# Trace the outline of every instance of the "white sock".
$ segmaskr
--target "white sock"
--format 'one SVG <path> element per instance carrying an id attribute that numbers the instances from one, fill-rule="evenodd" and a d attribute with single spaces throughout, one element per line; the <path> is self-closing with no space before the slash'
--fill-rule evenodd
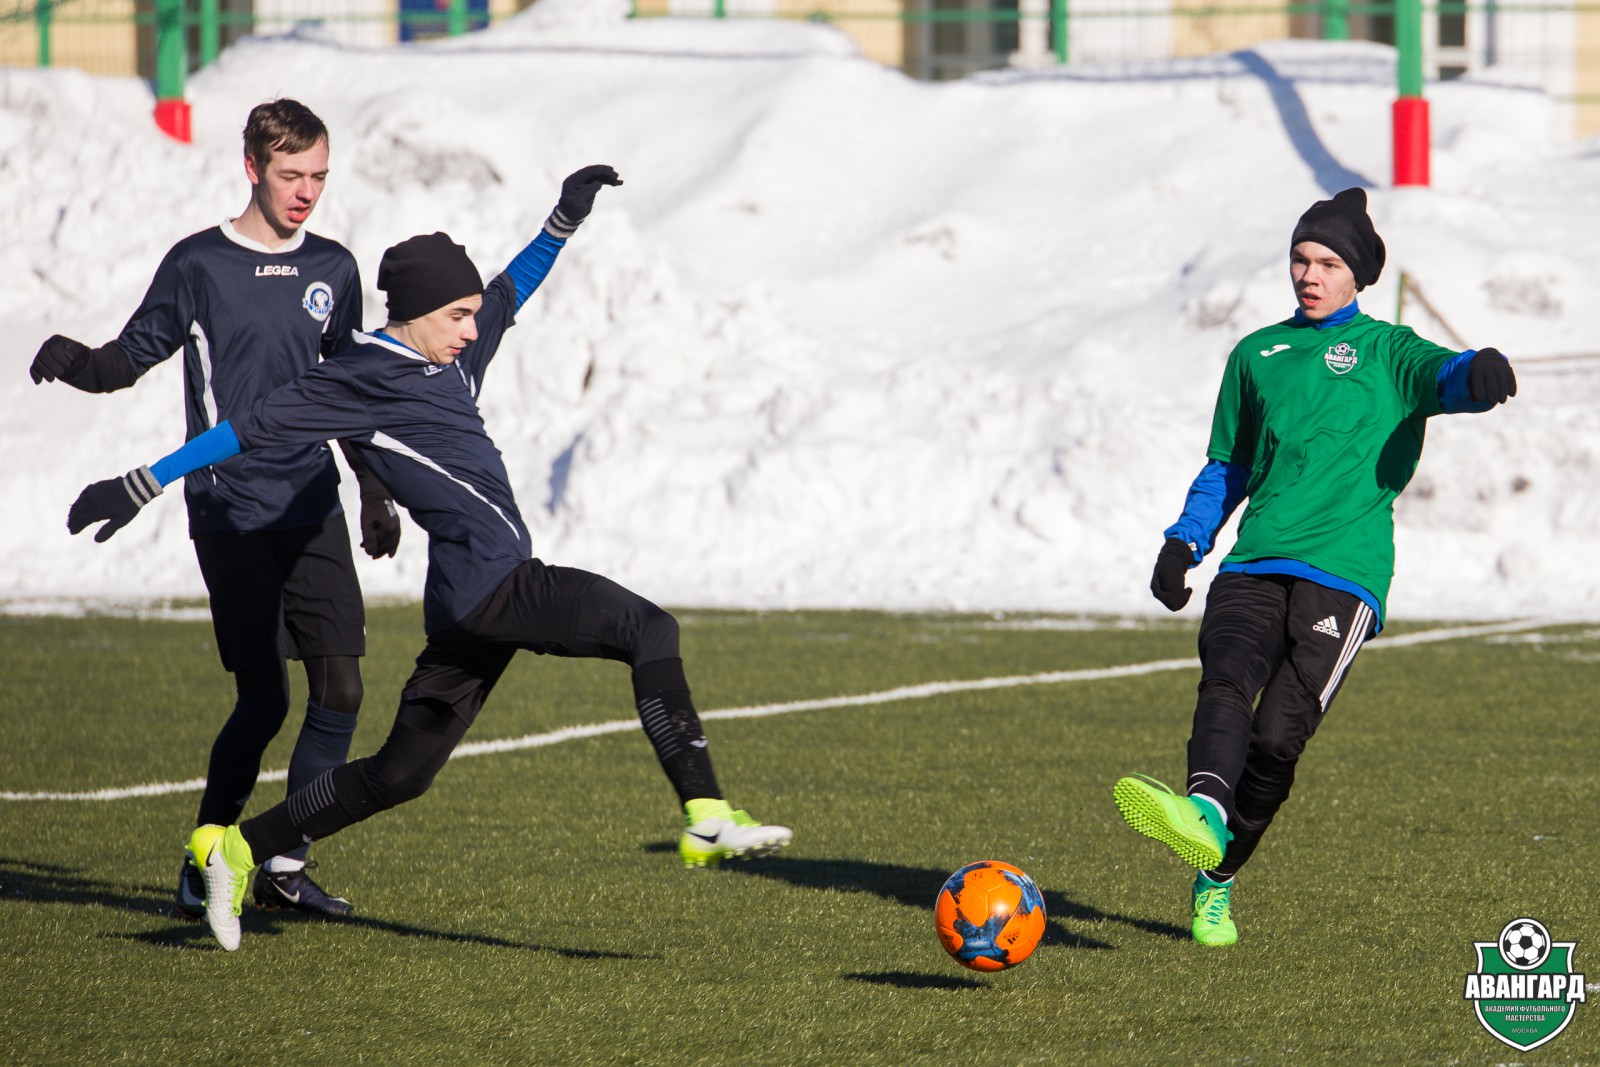
<path id="1" fill-rule="evenodd" d="M 1213 798 L 1207 795 L 1198 793 L 1192 793 L 1189 798 L 1205 802 L 1216 814 L 1223 826 L 1227 825 L 1227 815 L 1221 804 Z"/>
<path id="2" fill-rule="evenodd" d="M 285 856 L 275 856 L 268 861 L 266 866 L 269 873 L 285 873 L 303 870 L 306 865 L 305 861 Z"/>

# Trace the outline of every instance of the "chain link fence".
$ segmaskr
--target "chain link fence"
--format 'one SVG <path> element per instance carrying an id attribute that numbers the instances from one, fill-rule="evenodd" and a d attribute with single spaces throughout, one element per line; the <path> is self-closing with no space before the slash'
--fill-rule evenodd
<path id="1" fill-rule="evenodd" d="M 1212 0 L 633 0 L 635 18 L 784 18 L 825 22 L 852 36 L 867 56 L 923 79 L 944 80 L 1002 67 L 1103 64 L 1233 51 L 1280 38 L 1353 39 L 1395 44 L 1396 0 L 1310 0 L 1287 3 L 1217 3 Z M 0 0 L 0 66 L 73 66 L 95 73 L 138 76 L 151 80 L 163 95 L 241 36 L 280 33 L 309 25 L 342 42 L 374 46 L 470 32 L 515 14 L 532 0 Z M 1572 110 L 1571 133 L 1578 137 L 1600 133 L 1600 0 L 1447 0 L 1423 5 L 1424 73 L 1436 80 L 1482 74 L 1540 89 Z"/>

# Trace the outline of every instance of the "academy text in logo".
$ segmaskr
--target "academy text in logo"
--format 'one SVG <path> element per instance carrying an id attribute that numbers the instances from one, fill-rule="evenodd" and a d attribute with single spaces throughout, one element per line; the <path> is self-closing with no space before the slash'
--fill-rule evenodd
<path id="1" fill-rule="evenodd" d="M 1344 341 L 1327 347 L 1324 357 L 1326 365 L 1337 375 L 1343 375 L 1354 369 L 1359 361 L 1357 351 Z"/>
<path id="2" fill-rule="evenodd" d="M 1466 974 L 1464 998 L 1473 1003 L 1478 1020 L 1493 1037 L 1523 1052 L 1552 1040 L 1570 1024 L 1577 1005 L 1586 1002 L 1585 975 L 1573 972 L 1572 959 L 1575 942 L 1554 943 L 1545 927 L 1536 920 L 1519 917 L 1506 925 L 1495 942 L 1476 942 L 1477 972 Z"/>

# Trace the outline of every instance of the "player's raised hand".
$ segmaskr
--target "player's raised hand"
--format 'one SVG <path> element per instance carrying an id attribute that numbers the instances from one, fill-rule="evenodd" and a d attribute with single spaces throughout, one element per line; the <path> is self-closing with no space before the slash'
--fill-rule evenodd
<path id="1" fill-rule="evenodd" d="M 582 168 L 564 179 L 558 204 L 544 223 L 544 230 L 552 236 L 564 240 L 571 237 L 580 223 L 591 213 L 598 190 L 604 185 L 617 186 L 623 184 L 615 169 L 608 165 L 593 165 Z"/>
<path id="2" fill-rule="evenodd" d="M 142 507 L 164 490 L 149 468 L 142 466 L 120 477 L 93 483 L 84 489 L 69 510 L 67 525 L 70 533 L 76 535 L 94 523 L 106 521 L 93 537 L 96 542 L 103 542 L 132 520 Z"/>
<path id="3" fill-rule="evenodd" d="M 1171 611 L 1176 612 L 1186 605 L 1193 591 L 1185 586 L 1187 572 L 1193 562 L 1193 551 L 1188 544 L 1175 538 L 1168 538 L 1160 551 L 1151 580 L 1151 590 L 1156 599 Z"/>
<path id="4" fill-rule="evenodd" d="M 623 183 L 614 168 L 608 165 L 589 165 L 563 179 L 561 195 L 556 208 L 570 221 L 576 223 L 586 218 L 592 210 L 596 195 L 602 186 L 619 186 Z"/>
<path id="5" fill-rule="evenodd" d="M 1494 347 L 1479 349 L 1468 366 L 1468 389 L 1470 397 L 1475 401 L 1488 401 L 1496 405 L 1506 402 L 1512 396 L 1516 396 L 1517 388 L 1514 372 L 1507 358 Z"/>
<path id="6" fill-rule="evenodd" d="M 42 345 L 29 369 L 34 384 L 73 377 L 86 367 L 90 358 L 90 347 L 72 339 L 58 334 L 51 337 Z"/>

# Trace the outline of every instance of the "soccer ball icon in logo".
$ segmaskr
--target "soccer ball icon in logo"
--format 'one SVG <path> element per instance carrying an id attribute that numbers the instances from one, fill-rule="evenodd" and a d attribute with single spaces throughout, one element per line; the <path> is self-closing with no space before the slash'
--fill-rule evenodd
<path id="1" fill-rule="evenodd" d="M 992 860 L 969 864 L 951 875 L 939 892 L 935 906 L 936 929 L 943 947 L 962 965 L 979 971 L 992 972 L 1007 969 L 1025 960 L 1039 943 L 1045 928 L 1046 914 L 1041 892 L 1031 878 L 1013 865 Z"/>
<path id="2" fill-rule="evenodd" d="M 1499 937 L 1499 946 L 1502 958 L 1515 969 L 1525 971 L 1534 969 L 1544 962 L 1550 953 L 1551 939 L 1545 927 L 1536 920 L 1521 918 L 1508 923 L 1503 929 Z"/>

